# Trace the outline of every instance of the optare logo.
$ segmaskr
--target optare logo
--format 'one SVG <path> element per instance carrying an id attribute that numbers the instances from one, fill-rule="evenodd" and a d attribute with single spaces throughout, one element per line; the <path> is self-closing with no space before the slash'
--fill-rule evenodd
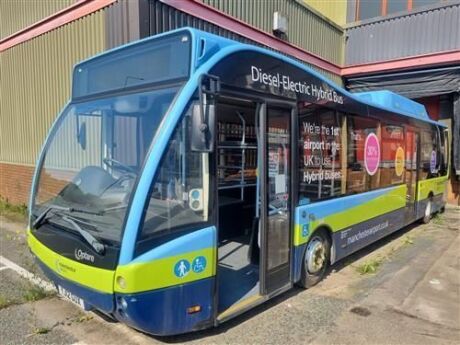
<path id="1" fill-rule="evenodd" d="M 92 262 L 93 264 L 94 262 L 94 256 L 89 254 L 86 252 L 80 249 L 75 249 L 74 255 L 75 253 L 75 258 L 80 261 L 84 261 L 83 260 Z"/>

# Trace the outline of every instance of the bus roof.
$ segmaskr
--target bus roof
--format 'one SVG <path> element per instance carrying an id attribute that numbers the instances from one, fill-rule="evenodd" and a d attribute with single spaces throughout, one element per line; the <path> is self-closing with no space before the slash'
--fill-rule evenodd
<path id="1" fill-rule="evenodd" d="M 367 92 L 351 93 L 336 84 L 308 66 L 292 58 L 275 51 L 252 45 L 243 43 L 189 27 L 185 27 L 132 42 L 99 54 L 83 61 L 75 65 L 74 69 L 83 64 L 95 59 L 98 59 L 117 51 L 128 49 L 135 46 L 144 44 L 157 38 L 162 37 L 180 32 L 188 32 L 192 38 L 192 71 L 194 71 L 204 64 L 214 55 L 219 51 L 227 47 L 238 45 L 238 50 L 244 51 L 249 50 L 258 51 L 282 60 L 287 63 L 294 65 L 315 76 L 333 88 L 338 89 L 349 97 L 360 103 L 391 112 L 436 125 L 446 127 L 442 123 L 432 120 L 429 116 L 424 105 L 405 97 L 387 90 L 371 91 Z M 205 45 L 208 47 L 206 54 L 202 55 L 197 48 Z"/>
<path id="2" fill-rule="evenodd" d="M 380 91 L 375 91 L 352 93 L 361 100 L 368 103 L 373 103 L 375 106 L 388 108 L 393 110 L 395 112 L 405 112 L 411 114 L 415 117 L 419 119 L 424 121 L 431 120 L 426 110 L 425 106 L 408 98 L 387 90 L 378 90 Z"/>

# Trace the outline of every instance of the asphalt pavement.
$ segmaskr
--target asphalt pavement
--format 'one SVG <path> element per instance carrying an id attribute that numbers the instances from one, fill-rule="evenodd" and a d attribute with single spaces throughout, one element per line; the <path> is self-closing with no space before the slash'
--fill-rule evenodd
<path id="1" fill-rule="evenodd" d="M 336 264 L 326 278 L 318 285 L 308 290 L 296 288 L 214 329 L 179 336 L 162 338 L 145 335 L 122 324 L 110 321 L 93 312 L 84 312 L 73 304 L 61 299 L 52 291 L 43 288 L 44 278 L 26 247 L 24 225 L 0 217 L 0 344 L 64 344 L 68 345 L 117 344 L 199 343 L 212 344 L 407 344 L 460 344 L 460 208 L 448 208 L 445 213 L 437 217 L 428 225 L 414 224 L 390 236 Z M 376 272 L 363 273 L 365 267 L 374 267 Z"/>

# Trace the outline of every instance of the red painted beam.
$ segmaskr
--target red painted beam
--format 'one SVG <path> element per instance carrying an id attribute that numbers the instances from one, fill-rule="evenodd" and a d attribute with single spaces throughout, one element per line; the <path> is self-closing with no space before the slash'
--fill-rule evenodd
<path id="1" fill-rule="evenodd" d="M 22 30 L 15 33 L 14 34 L 0 40 L 0 53 L 16 45 L 24 42 L 78 19 L 101 9 L 115 2 L 117 0 L 81 0 L 60 11 L 55 13 L 50 16 L 31 25 Z"/>
<path id="2" fill-rule="evenodd" d="M 446 51 L 423 55 L 414 56 L 391 60 L 384 61 L 365 64 L 353 65 L 343 67 L 341 75 L 346 77 L 383 72 L 406 70 L 424 67 L 430 67 L 442 65 L 456 64 L 460 63 L 460 50 L 456 50 L 454 51 Z"/>
<path id="3" fill-rule="evenodd" d="M 308 52 L 299 47 L 284 41 L 272 35 L 250 25 L 236 18 L 230 16 L 214 8 L 196 0 L 159 0 L 167 5 L 193 16 L 214 24 L 220 27 L 236 33 L 253 41 L 283 52 L 322 69 L 338 75 L 341 73 L 341 66 L 337 65 L 322 58 L 314 54 Z"/>

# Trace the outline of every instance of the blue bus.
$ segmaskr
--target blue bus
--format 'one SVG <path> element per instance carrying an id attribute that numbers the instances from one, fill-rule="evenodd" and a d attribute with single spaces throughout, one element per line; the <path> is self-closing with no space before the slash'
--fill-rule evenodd
<path id="1" fill-rule="evenodd" d="M 270 50 L 240 43 L 188 27 L 138 41 L 101 54 L 74 66 L 71 99 L 57 118 L 45 142 L 37 164 L 31 193 L 28 244 L 41 267 L 62 295 L 86 310 L 95 309 L 138 330 L 156 335 L 173 335 L 216 326 L 297 285 L 308 288 L 320 281 L 331 264 L 418 219 L 428 223 L 433 213 L 443 211 L 448 170 L 448 138 L 445 126 L 430 120 L 423 105 L 387 91 L 351 94 L 299 62 Z"/>

